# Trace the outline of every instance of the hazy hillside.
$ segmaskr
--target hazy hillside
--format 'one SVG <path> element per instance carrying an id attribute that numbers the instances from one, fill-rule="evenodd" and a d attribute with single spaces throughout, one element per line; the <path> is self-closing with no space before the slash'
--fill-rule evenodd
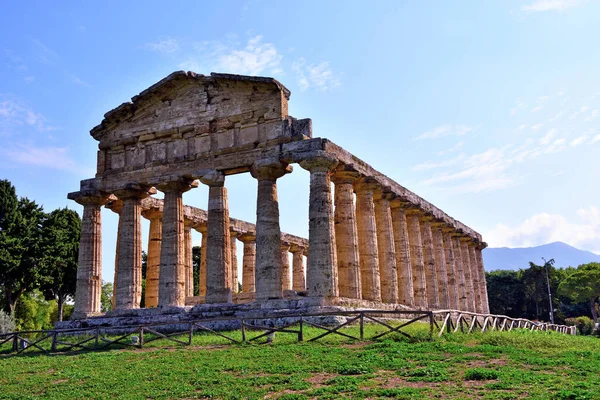
<path id="1" fill-rule="evenodd" d="M 542 256 L 548 260 L 552 258 L 555 260 L 555 266 L 560 267 L 575 266 L 593 261 L 600 262 L 600 256 L 590 252 L 577 249 L 560 241 L 539 246 L 524 248 L 488 248 L 483 251 L 484 262 L 486 270 L 507 269 L 513 269 L 526 268 L 530 260 L 539 265 L 543 264 Z"/>

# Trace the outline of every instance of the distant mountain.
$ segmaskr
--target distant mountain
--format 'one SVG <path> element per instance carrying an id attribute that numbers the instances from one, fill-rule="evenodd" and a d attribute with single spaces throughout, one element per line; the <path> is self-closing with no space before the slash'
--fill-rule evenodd
<path id="1" fill-rule="evenodd" d="M 543 265 L 542 257 L 548 260 L 554 258 L 556 267 L 566 267 L 571 266 L 575 267 L 581 264 L 592 262 L 600 262 L 600 256 L 591 252 L 580 250 L 561 242 L 555 242 L 539 246 L 524 248 L 488 248 L 483 250 L 484 265 L 487 271 L 502 269 L 516 270 L 520 268 L 528 268 L 530 260 L 538 265 Z"/>

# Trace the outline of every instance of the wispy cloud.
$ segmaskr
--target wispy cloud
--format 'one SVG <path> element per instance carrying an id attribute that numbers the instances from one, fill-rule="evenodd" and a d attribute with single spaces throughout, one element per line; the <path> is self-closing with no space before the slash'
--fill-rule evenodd
<path id="1" fill-rule="evenodd" d="M 567 218 L 559 214 L 541 213 L 533 215 L 516 226 L 508 226 L 500 223 L 484 235 L 491 247 L 522 247 L 535 246 L 557 241 L 561 241 L 585 250 L 600 253 L 600 210 L 593 206 L 587 208 L 582 208 L 576 211 L 576 218 Z"/>
<path id="2" fill-rule="evenodd" d="M 10 135 L 21 126 L 29 126 L 40 132 L 46 132 L 56 130 L 57 128 L 47 124 L 47 120 L 42 114 L 37 112 L 24 103 L 8 96 L 0 94 L 0 134 Z"/>
<path id="3" fill-rule="evenodd" d="M 298 83 L 301 89 L 305 90 L 312 86 L 322 91 L 325 91 L 340 85 L 340 81 L 339 77 L 335 75 L 329 65 L 329 62 L 325 61 L 318 64 L 308 64 L 304 58 L 301 58 L 292 64 L 292 70 L 296 72 Z"/>
<path id="4" fill-rule="evenodd" d="M 522 11 L 533 12 L 556 11 L 563 11 L 567 9 L 582 5 L 588 2 L 588 0 L 537 0 L 532 3 L 521 6 Z"/>
<path id="5" fill-rule="evenodd" d="M 92 86 L 78 77 L 76 76 L 72 76 L 72 82 L 78 85 L 90 88 Z"/>
<path id="6" fill-rule="evenodd" d="M 164 38 L 153 42 L 149 42 L 144 45 L 146 49 L 160 53 L 167 54 L 174 53 L 179 50 L 180 46 L 178 40 L 171 38 Z"/>
<path id="7" fill-rule="evenodd" d="M 454 125 L 447 124 L 438 126 L 429 131 L 423 133 L 416 138 L 416 140 L 430 139 L 434 139 L 447 136 L 462 136 L 472 131 L 475 127 L 464 125 Z"/>
<path id="8" fill-rule="evenodd" d="M 30 167 L 37 167 L 64 171 L 74 173 L 79 175 L 83 174 L 87 174 L 91 171 L 82 171 L 82 169 L 70 156 L 67 148 L 61 147 L 36 147 L 29 144 L 20 144 L 0 149 L 0 154 L 4 160 L 12 165 L 18 165 Z"/>

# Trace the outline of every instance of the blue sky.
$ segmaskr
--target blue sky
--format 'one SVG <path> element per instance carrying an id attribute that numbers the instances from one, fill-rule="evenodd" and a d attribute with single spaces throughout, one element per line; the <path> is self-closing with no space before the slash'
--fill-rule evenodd
<path id="1" fill-rule="evenodd" d="M 576 0 L 418 2 L 398 1 L 309 1 L 297 2 L 261 1 L 179 2 L 167 7 L 164 2 L 12 2 L 1 0 L 0 9 L 0 178 L 10 179 L 20 195 L 36 199 L 48 211 L 65 205 L 80 211 L 80 207 L 66 199 L 67 192 L 78 190 L 80 180 L 94 176 L 97 144 L 88 133 L 107 112 L 175 70 L 192 70 L 200 73 L 225 72 L 276 77 L 291 90 L 290 114 L 298 118 L 313 118 L 313 136 L 332 140 L 479 232 L 491 246 L 529 246 L 560 240 L 575 246 L 600 253 L 600 169 L 598 165 L 600 150 L 600 54 L 598 50 L 600 2 Z M 308 228 L 308 173 L 295 165 L 294 173 L 279 180 L 282 230 L 306 237 Z M 256 182 L 246 174 L 227 178 L 232 217 L 255 221 Z M 104 278 L 111 281 L 117 220 L 110 211 L 104 211 Z M 203 186 L 185 194 L 185 203 L 206 208 L 207 192 Z"/>

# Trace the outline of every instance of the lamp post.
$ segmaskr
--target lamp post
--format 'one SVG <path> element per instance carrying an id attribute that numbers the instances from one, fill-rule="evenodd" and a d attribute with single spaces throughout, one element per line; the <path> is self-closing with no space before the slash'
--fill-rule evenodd
<path id="1" fill-rule="evenodd" d="M 551 290 L 549 276 L 549 266 L 554 264 L 554 259 L 549 259 L 551 260 L 547 261 L 542 256 L 542 260 L 546 263 L 544 265 L 546 273 L 547 286 L 549 299 L 549 303 L 550 309 L 549 307 L 550 320 L 551 324 L 554 324 L 554 316 Z"/>

